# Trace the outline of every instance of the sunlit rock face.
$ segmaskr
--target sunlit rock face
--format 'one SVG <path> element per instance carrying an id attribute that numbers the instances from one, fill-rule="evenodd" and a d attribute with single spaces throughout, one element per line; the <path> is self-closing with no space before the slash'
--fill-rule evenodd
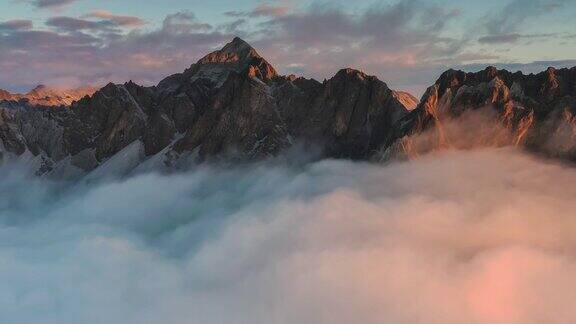
<path id="1" fill-rule="evenodd" d="M 462 71 L 448 70 L 427 90 L 418 107 L 403 119 L 399 124 L 399 140 L 395 144 L 395 149 L 403 154 L 412 155 L 427 151 L 451 146 L 461 148 L 468 146 L 484 146 L 521 145 L 548 155 L 576 160 L 576 125 L 574 117 L 576 110 L 576 68 L 557 70 L 551 67 L 542 73 L 525 75 L 520 72 L 513 73 L 490 67 L 477 73 L 466 73 Z M 403 137 L 408 134 L 417 136 Z"/>
<path id="2" fill-rule="evenodd" d="M 62 163 L 86 172 L 98 167 L 136 142 L 143 146 L 143 154 L 139 153 L 137 160 L 164 167 L 173 167 L 218 158 L 251 161 L 274 156 L 296 144 L 315 149 L 320 157 L 367 159 L 393 139 L 395 123 L 407 114 L 412 105 L 408 96 L 394 92 L 383 82 L 374 77 L 352 69 L 341 70 L 332 78 L 324 82 L 290 76 L 282 76 L 244 40 L 236 38 L 221 49 L 205 56 L 182 73 L 169 76 L 154 87 L 144 87 L 131 82 L 122 85 L 109 84 L 93 94 L 72 103 L 70 107 L 47 110 L 12 102 L 4 102 L 1 139 L 4 143 L 2 150 L 18 156 L 28 152 L 40 167 L 37 173 L 50 174 L 62 169 Z M 45 135 L 53 139 L 46 144 Z"/>
<path id="3" fill-rule="evenodd" d="M 411 94 L 407 92 L 403 91 L 394 91 L 393 94 L 408 110 L 412 110 L 416 108 L 419 104 L 419 100 Z"/>

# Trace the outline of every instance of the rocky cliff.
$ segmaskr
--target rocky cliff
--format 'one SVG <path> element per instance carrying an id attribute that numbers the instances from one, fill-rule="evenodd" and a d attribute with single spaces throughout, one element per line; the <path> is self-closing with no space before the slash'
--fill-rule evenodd
<path id="1" fill-rule="evenodd" d="M 576 67 L 560 69 L 549 68 L 542 73 L 525 75 L 520 72 L 513 73 L 493 67 L 489 67 L 482 71 L 474 73 L 452 70 L 445 71 L 433 86 L 428 88 L 417 108 L 404 117 L 397 125 L 396 145 L 392 147 L 410 155 L 423 151 L 451 146 L 460 147 L 485 145 L 518 145 L 551 156 L 576 160 L 576 79 Z M 422 134 L 428 135 L 423 141 Z"/>

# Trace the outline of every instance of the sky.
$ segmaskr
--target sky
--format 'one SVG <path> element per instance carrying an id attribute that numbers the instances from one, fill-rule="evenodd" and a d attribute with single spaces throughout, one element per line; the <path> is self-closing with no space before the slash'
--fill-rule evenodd
<path id="1" fill-rule="evenodd" d="M 262 1 L 256 0 L 214 0 L 208 1 L 186 0 L 145 1 L 124 0 L 0 0 L 0 88 L 23 92 L 39 84 L 61 87 L 74 87 L 132 80 L 143 85 L 153 85 L 170 74 L 181 72 L 204 55 L 221 47 L 236 35 L 250 42 L 281 74 L 294 74 L 319 79 L 330 78 L 341 68 L 352 67 L 377 76 L 391 87 L 419 95 L 447 68 L 456 68 L 473 71 L 492 65 L 516 71 L 537 72 L 549 66 L 567 67 L 576 65 L 576 0 L 462 0 L 386 0 L 327 1 L 293 0 Z"/>

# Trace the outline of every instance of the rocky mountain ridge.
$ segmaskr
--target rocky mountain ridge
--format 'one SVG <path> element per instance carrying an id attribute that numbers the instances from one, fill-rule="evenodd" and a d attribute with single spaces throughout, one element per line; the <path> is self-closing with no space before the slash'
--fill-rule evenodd
<path id="1" fill-rule="evenodd" d="M 441 146 L 450 139 L 444 135 L 444 120 L 453 120 L 469 111 L 488 109 L 494 113 L 499 124 L 512 134 L 510 143 L 550 152 L 573 159 L 575 131 L 574 122 L 576 69 L 551 70 L 535 75 L 526 75 L 490 68 L 477 73 L 449 70 L 428 90 L 419 103 L 409 94 L 394 91 L 377 78 L 352 69 L 343 69 L 332 78 L 323 82 L 294 76 L 282 76 L 245 41 L 236 38 L 220 50 L 207 55 L 181 73 L 167 77 L 156 86 L 144 87 L 130 81 L 122 85 L 110 84 L 66 107 L 38 108 L 6 101 L 0 109 L 0 150 L 4 160 L 25 160 L 40 174 L 61 178 L 73 178 L 90 173 L 93 177 L 113 171 L 121 174 L 149 168 L 179 168 L 210 159 L 231 159 L 249 161 L 274 156 L 295 145 L 317 148 L 320 157 L 367 159 L 412 153 Z M 434 134 L 425 149 L 415 145 L 415 137 L 427 133 Z M 562 143 L 563 147 L 552 147 L 555 142 Z"/>
<path id="2" fill-rule="evenodd" d="M 476 145 L 517 145 L 551 156 L 572 160 L 576 160 L 576 95 L 576 67 L 559 69 L 551 68 L 536 74 L 525 75 L 520 72 L 513 73 L 505 70 L 499 70 L 494 67 L 488 67 L 484 70 L 474 73 L 452 70 L 445 71 L 433 86 L 427 89 L 418 107 L 409 113 L 397 126 L 398 133 L 396 137 L 401 139 L 402 146 L 417 151 L 449 146 Z M 426 130 L 433 138 L 433 143 L 426 143 L 429 147 L 415 146 L 410 135 L 421 138 Z M 461 130 L 454 131 L 453 124 L 458 123 L 462 126 L 464 119 L 476 113 L 475 124 L 467 125 L 466 134 Z M 474 135 L 476 143 L 458 141 L 460 136 Z"/>

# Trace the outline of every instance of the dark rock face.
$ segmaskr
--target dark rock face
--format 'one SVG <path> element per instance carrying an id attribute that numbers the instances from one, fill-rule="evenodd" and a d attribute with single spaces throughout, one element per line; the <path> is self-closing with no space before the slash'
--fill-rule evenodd
<path id="1" fill-rule="evenodd" d="M 409 112 L 397 95 L 375 77 L 350 69 L 342 70 L 333 78 L 323 83 L 302 78 L 279 76 L 275 69 L 248 44 L 238 37 L 220 50 L 207 55 L 182 73 L 169 76 L 154 87 L 143 87 L 130 82 L 123 85 L 109 84 L 92 95 L 75 102 L 69 107 L 48 110 L 21 106 L 0 110 L 9 117 L 0 119 L 0 137 L 5 150 L 20 156 L 26 150 L 51 162 L 43 171 L 50 172 L 50 167 L 68 159 L 71 164 L 84 170 L 93 169 L 137 141 L 141 142 L 147 159 L 154 157 L 166 165 L 176 164 L 179 159 L 190 156 L 199 161 L 218 157 L 251 160 L 272 156 L 298 142 L 320 146 L 323 156 L 362 159 L 368 157 L 393 138 L 393 124 Z"/>
<path id="2" fill-rule="evenodd" d="M 322 84 L 316 83 L 301 79 L 291 81 L 278 90 L 281 109 L 291 132 L 295 137 L 324 144 L 326 156 L 361 159 L 368 158 L 377 149 L 391 139 L 394 123 L 408 112 L 407 108 L 395 97 L 393 91 L 388 88 L 386 84 L 374 77 L 355 70 L 345 69 L 337 73 L 335 77 Z"/>
<path id="3" fill-rule="evenodd" d="M 72 115 L 85 133 L 80 135 L 88 140 L 80 146 L 71 148 L 71 153 L 74 154 L 88 148 L 94 149 L 97 160 L 102 160 L 115 154 L 135 140 L 139 139 L 143 136 L 146 124 L 147 116 L 140 102 L 146 102 L 148 91 L 131 83 L 123 85 L 110 84 L 98 91 L 90 98 L 85 98 L 71 106 Z"/>
<path id="4" fill-rule="evenodd" d="M 14 153 L 18 155 L 23 154 L 26 149 L 26 144 L 23 139 L 19 134 L 17 127 L 14 120 L 7 110 L 0 110 L 0 138 L 2 141 L 3 151 Z"/>
<path id="5" fill-rule="evenodd" d="M 545 71 L 537 74 L 524 75 L 520 72 L 513 73 L 489 67 L 477 73 L 466 73 L 462 71 L 449 70 L 443 73 L 435 84 L 427 90 L 418 107 L 405 117 L 398 126 L 397 139 L 409 134 L 416 134 L 428 128 L 442 129 L 442 121 L 457 118 L 465 113 L 480 109 L 491 109 L 496 115 L 498 120 L 511 134 L 511 143 L 506 144 L 523 145 L 533 150 L 555 156 L 576 160 L 576 125 L 574 116 L 576 115 L 576 67 L 569 69 L 559 69 L 549 68 Z"/>

